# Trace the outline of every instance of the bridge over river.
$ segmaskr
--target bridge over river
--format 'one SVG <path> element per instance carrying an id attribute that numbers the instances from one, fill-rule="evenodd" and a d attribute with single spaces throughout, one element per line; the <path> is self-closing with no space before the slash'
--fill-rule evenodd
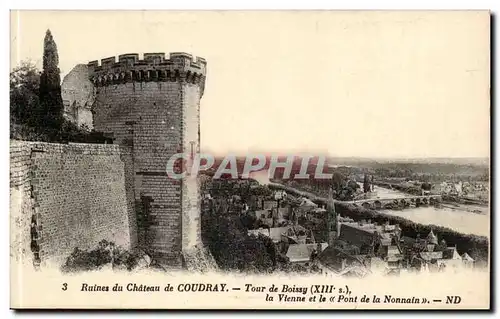
<path id="1" fill-rule="evenodd" d="M 350 201 L 355 205 L 363 205 L 366 201 L 371 207 L 377 206 L 376 201 L 385 204 L 386 210 L 383 210 L 385 214 L 401 217 L 411 220 L 417 223 L 437 225 L 450 228 L 466 234 L 473 234 L 481 236 L 489 236 L 490 224 L 489 207 L 484 208 L 484 212 L 480 213 L 473 213 L 467 210 L 467 206 L 463 205 L 452 207 L 449 205 L 442 205 L 442 207 L 437 207 L 433 205 L 422 205 L 416 208 L 417 198 L 422 196 L 413 196 L 396 190 L 383 188 L 375 185 L 375 192 L 369 195 L 374 197 Z M 314 201 L 326 204 L 327 199 L 309 192 L 293 189 L 292 194 L 297 194 L 308 198 Z M 286 187 L 281 184 L 266 182 L 269 186 L 288 191 L 293 188 Z M 433 197 L 432 203 L 436 201 L 441 202 L 442 199 L 430 196 L 423 196 L 428 198 L 427 203 L 431 202 L 430 198 Z M 405 209 L 401 209 L 402 199 L 405 204 Z M 391 207 L 390 202 L 393 206 L 396 202 L 400 205 Z M 425 201 L 421 198 L 420 200 L 422 204 Z M 411 207 L 412 203 L 416 206 Z"/>
<path id="2" fill-rule="evenodd" d="M 346 201 L 342 202 L 352 204 L 358 206 L 358 205 L 362 206 L 366 208 L 375 209 L 383 209 L 412 207 L 418 207 L 424 205 L 434 205 L 442 202 L 442 198 L 441 195 L 431 195 L 413 196 L 409 195 L 407 196 L 401 196 L 397 198 L 392 197 L 390 198 L 371 198 L 361 199 L 350 201 Z"/>

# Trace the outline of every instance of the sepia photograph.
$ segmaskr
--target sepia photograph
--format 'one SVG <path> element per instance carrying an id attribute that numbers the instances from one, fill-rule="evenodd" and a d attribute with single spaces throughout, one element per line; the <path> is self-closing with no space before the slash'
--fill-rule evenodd
<path id="1" fill-rule="evenodd" d="M 490 199 L 490 11 L 45 11 L 11 10 L 10 15 L 10 307 L 16 309 L 393 309 L 490 309 L 491 220 Z"/>

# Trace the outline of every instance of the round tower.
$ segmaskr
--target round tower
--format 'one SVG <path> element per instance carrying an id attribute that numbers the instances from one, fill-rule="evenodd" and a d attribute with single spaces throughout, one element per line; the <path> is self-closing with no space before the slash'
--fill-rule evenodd
<path id="1" fill-rule="evenodd" d="M 118 61 L 112 57 L 88 63 L 89 75 L 94 87 L 96 98 L 92 111 L 95 130 L 107 134 L 113 138 L 115 144 L 121 145 L 125 167 L 132 242 L 149 253 L 157 260 L 164 264 L 175 266 L 182 264 L 182 252 L 201 244 L 200 227 L 200 197 L 197 179 L 176 180 L 169 177 L 166 171 L 167 163 L 171 156 L 177 153 L 193 154 L 199 152 L 200 144 L 200 100 L 204 91 L 206 72 L 206 61 L 198 56 L 195 60 L 189 53 L 171 53 L 167 59 L 164 53 L 145 53 L 143 59 L 139 59 L 139 54 L 123 54 L 118 57 Z"/>

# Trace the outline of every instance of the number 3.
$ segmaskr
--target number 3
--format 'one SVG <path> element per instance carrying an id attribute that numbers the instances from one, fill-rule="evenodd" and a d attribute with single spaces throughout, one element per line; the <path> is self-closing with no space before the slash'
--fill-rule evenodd
<path id="1" fill-rule="evenodd" d="M 63 283 L 63 285 L 62 290 L 65 291 L 67 290 L 67 283 Z"/>

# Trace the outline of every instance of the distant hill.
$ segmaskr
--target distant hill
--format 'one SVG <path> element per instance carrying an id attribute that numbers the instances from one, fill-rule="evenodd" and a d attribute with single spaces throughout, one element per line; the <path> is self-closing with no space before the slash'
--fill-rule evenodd
<path id="1" fill-rule="evenodd" d="M 458 158 L 444 158 L 440 157 L 428 158 L 372 158 L 350 157 L 328 157 L 328 163 L 336 165 L 346 165 L 373 164 L 377 163 L 381 164 L 390 163 L 401 163 L 424 164 L 447 164 L 464 165 L 485 166 L 489 166 L 489 158 L 470 157 Z"/>
<path id="2" fill-rule="evenodd" d="M 480 177 L 484 180 L 489 175 L 489 159 L 477 158 L 438 158 L 416 159 L 371 159 L 349 158 L 329 158 L 328 163 L 337 167 L 342 166 L 346 166 L 361 169 L 365 169 L 377 175 L 386 176 L 390 176 L 409 177 L 415 175 L 443 175 L 450 176 L 455 175 L 461 178 L 473 177 L 472 178 Z"/>
<path id="3" fill-rule="evenodd" d="M 489 168 L 489 160 L 482 158 L 438 158 L 416 159 L 384 159 L 378 158 L 374 159 L 350 157 L 331 157 L 327 159 L 322 173 L 331 173 L 334 171 L 343 171 L 347 169 L 348 173 L 360 174 L 366 172 L 382 177 L 413 177 L 417 178 L 422 175 L 443 176 L 455 176 L 459 178 L 478 178 L 481 180 L 488 180 L 490 175 Z M 302 160 L 302 156 L 296 156 L 294 161 L 291 175 L 292 177 L 300 171 Z M 319 157 L 313 157 L 309 162 L 307 173 L 314 176 Z M 240 175 L 243 171 L 246 158 L 242 155 L 237 158 L 237 170 Z M 212 169 L 215 171 L 221 164 L 224 157 L 221 156 L 216 158 L 215 164 Z M 272 178 L 280 179 L 284 171 L 282 168 L 278 168 Z M 266 164 L 261 170 L 265 170 L 269 168 L 271 156 L 266 156 Z M 279 162 L 285 162 L 287 156 L 279 156 Z M 255 159 L 253 164 L 258 163 Z"/>

